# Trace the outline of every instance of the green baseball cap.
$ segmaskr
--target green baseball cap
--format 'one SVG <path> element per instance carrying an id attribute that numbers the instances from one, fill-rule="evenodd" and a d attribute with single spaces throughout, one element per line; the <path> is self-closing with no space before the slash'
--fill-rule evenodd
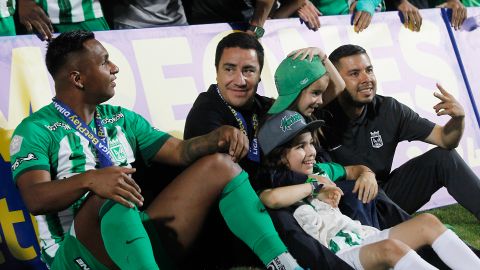
<path id="1" fill-rule="evenodd" d="M 276 70 L 274 78 L 276 86 L 279 96 L 268 112 L 270 114 L 275 114 L 283 111 L 289 107 L 299 95 L 301 91 L 320 78 L 326 73 L 326 69 L 318 56 L 314 56 L 313 60 L 309 62 L 308 58 L 301 60 L 298 58 L 292 60 L 292 57 L 288 57 L 282 61 Z"/>

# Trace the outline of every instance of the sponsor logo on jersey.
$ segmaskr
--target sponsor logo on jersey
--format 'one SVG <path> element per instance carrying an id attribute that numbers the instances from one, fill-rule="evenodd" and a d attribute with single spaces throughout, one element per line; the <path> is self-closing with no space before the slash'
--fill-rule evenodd
<path id="1" fill-rule="evenodd" d="M 21 148 L 22 140 L 23 142 L 23 137 L 18 135 L 15 135 L 12 139 L 10 143 L 10 155 L 12 156 L 19 152 Z"/>
<path id="2" fill-rule="evenodd" d="M 383 141 L 381 136 L 379 132 L 380 131 L 372 131 L 374 132 L 370 132 L 371 135 L 371 139 L 372 147 L 377 148 L 379 148 L 383 146 Z"/>
<path id="3" fill-rule="evenodd" d="M 77 265 L 82 269 L 85 270 L 89 270 L 91 269 L 85 261 L 80 257 L 79 257 L 74 260 Z"/>
<path id="4" fill-rule="evenodd" d="M 67 124 L 63 122 L 56 122 L 51 125 L 45 125 L 46 128 L 51 131 L 55 131 L 56 130 L 60 127 L 66 130 L 71 130 L 72 128 Z"/>
<path id="5" fill-rule="evenodd" d="M 110 152 L 112 157 L 117 164 L 120 163 L 124 163 L 127 159 L 127 155 L 124 147 L 121 142 L 118 138 L 111 138 L 109 141 Z"/>
<path id="6" fill-rule="evenodd" d="M 32 153 L 30 153 L 25 157 L 18 157 L 12 165 L 11 167 L 13 172 L 15 170 L 20 166 L 21 162 L 22 163 L 25 161 L 38 160 L 36 156 Z"/>
<path id="7" fill-rule="evenodd" d="M 125 117 L 124 116 L 123 113 L 119 113 L 115 115 L 111 118 L 106 118 L 101 120 L 102 124 L 108 124 L 106 123 L 111 124 L 116 122 L 120 119 Z"/>

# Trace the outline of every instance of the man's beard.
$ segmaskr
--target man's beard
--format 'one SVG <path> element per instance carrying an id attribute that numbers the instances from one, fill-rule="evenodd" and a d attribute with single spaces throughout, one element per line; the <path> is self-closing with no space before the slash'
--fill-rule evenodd
<path id="1" fill-rule="evenodd" d="M 342 95 L 343 100 L 351 106 L 356 108 L 360 108 L 365 106 L 366 105 L 370 103 L 370 101 L 366 102 L 355 101 L 353 98 L 347 90 L 348 89 L 344 89 L 344 90 L 341 95 Z"/>

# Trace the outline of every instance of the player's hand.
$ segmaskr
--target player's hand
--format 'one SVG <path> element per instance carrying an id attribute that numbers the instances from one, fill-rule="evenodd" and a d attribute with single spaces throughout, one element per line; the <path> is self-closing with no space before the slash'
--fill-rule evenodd
<path id="1" fill-rule="evenodd" d="M 441 85 L 437 83 L 436 85 L 440 92 L 434 92 L 434 96 L 441 100 L 441 102 L 435 105 L 433 108 L 438 116 L 443 115 L 448 115 L 452 117 L 452 118 L 463 117 L 465 116 L 465 113 L 463 107 L 454 97 L 454 96 L 447 92 Z"/>
<path id="2" fill-rule="evenodd" d="M 374 173 L 370 171 L 366 171 L 361 173 L 359 177 L 356 180 L 355 185 L 352 191 L 353 193 L 357 193 L 358 195 L 358 200 L 360 200 L 364 203 L 368 203 L 375 198 L 378 192 L 378 186 L 376 178 Z"/>
<path id="3" fill-rule="evenodd" d="M 240 130 L 234 127 L 227 125 L 225 125 L 218 128 L 214 133 L 217 138 L 219 150 L 227 152 L 231 156 L 233 161 L 236 162 L 240 161 L 248 152 L 249 148 L 249 141 L 247 136 Z"/>
<path id="4" fill-rule="evenodd" d="M 371 22 L 372 16 L 369 12 L 356 10 L 357 1 L 354 1 L 350 7 L 350 13 L 354 13 L 353 23 L 355 32 L 358 33 L 364 30 L 369 26 L 370 22 Z"/>
<path id="5" fill-rule="evenodd" d="M 292 56 L 292 60 L 293 59 L 299 58 L 299 60 L 303 60 L 308 57 L 308 61 L 312 61 L 314 56 L 317 55 L 321 59 L 325 59 L 326 57 L 326 53 L 321 49 L 317 47 L 308 47 L 301 49 L 295 50 L 288 54 L 288 57 Z"/>
<path id="6" fill-rule="evenodd" d="M 315 178 L 318 182 L 323 184 L 325 186 L 336 186 L 336 184 L 330 179 L 326 177 L 312 174 L 307 176 L 310 178 Z"/>
<path id="7" fill-rule="evenodd" d="M 130 175 L 137 171 L 133 168 L 120 167 L 116 166 L 109 167 L 96 170 L 91 170 L 86 172 L 88 176 L 90 189 L 93 192 L 103 198 L 110 199 L 115 201 L 129 208 L 133 208 L 135 203 L 138 206 L 142 206 L 144 199 L 140 193 L 141 189 Z"/>
<path id="8" fill-rule="evenodd" d="M 318 199 L 330 205 L 335 208 L 338 207 L 339 202 L 341 197 L 343 193 L 341 189 L 335 186 L 323 186 L 318 195 L 317 194 L 317 199 Z"/>
<path id="9" fill-rule="evenodd" d="M 404 26 L 412 31 L 414 31 L 419 32 L 422 24 L 422 18 L 418 8 L 417 8 L 409 2 L 407 0 L 403 0 L 397 7 L 398 10 L 402 13 L 404 20 Z"/>
<path id="10" fill-rule="evenodd" d="M 32 0 L 19 0 L 18 4 L 18 8 L 19 20 L 26 28 L 29 33 L 33 33 L 34 29 L 38 32 L 39 38 L 42 40 L 51 40 L 54 32 L 52 24 L 50 18 L 46 14 L 43 9 Z"/>
<path id="11" fill-rule="evenodd" d="M 460 29 L 464 21 L 467 17 L 467 10 L 465 6 L 458 0 L 448 0 L 448 1 L 436 7 L 447 8 L 452 9 L 451 27 L 452 26 L 456 30 Z"/>
<path id="12" fill-rule="evenodd" d="M 319 16 L 323 15 L 322 14 L 309 0 L 306 0 L 304 5 L 301 6 L 297 11 L 298 15 L 302 22 L 306 23 L 305 24 L 310 30 L 317 31 L 320 27 L 321 26 Z"/>

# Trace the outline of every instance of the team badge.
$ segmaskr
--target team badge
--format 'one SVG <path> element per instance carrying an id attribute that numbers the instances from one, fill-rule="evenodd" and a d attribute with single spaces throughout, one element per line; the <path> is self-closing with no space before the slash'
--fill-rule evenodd
<path id="1" fill-rule="evenodd" d="M 124 163 L 127 159 L 127 155 L 123 145 L 122 144 L 118 138 L 111 138 L 109 142 L 109 144 L 111 156 L 116 162 L 117 164 L 122 163 Z"/>
<path id="2" fill-rule="evenodd" d="M 15 135 L 12 139 L 10 145 L 10 155 L 12 156 L 16 154 L 20 151 L 22 142 L 23 141 L 23 137 L 19 136 L 20 135 Z"/>
<path id="3" fill-rule="evenodd" d="M 372 131 L 374 132 L 370 132 L 371 138 L 372 147 L 377 148 L 379 148 L 383 146 L 383 141 L 381 136 L 379 132 L 380 131 Z"/>

